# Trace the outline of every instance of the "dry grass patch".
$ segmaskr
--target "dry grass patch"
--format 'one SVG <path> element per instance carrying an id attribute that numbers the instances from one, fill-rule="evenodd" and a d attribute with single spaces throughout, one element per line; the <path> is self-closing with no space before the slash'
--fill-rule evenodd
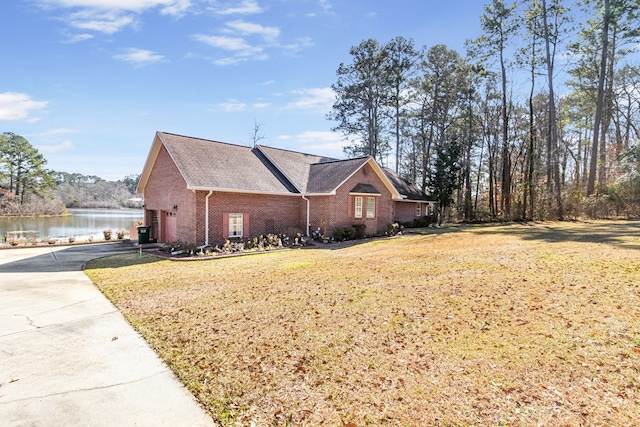
<path id="1" fill-rule="evenodd" d="M 640 225 L 636 222 L 562 223 L 459 228 L 452 232 L 374 241 L 336 250 L 308 249 L 229 259 L 182 263 L 129 254 L 89 262 L 86 273 L 115 303 L 208 410 L 222 425 L 393 425 L 406 426 L 429 425 L 558 425 L 633 425 L 640 417 Z"/>

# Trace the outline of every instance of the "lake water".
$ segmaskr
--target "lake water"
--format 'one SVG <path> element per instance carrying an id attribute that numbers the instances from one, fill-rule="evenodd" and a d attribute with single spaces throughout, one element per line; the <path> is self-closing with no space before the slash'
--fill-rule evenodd
<path id="1" fill-rule="evenodd" d="M 0 217 L 0 242 L 4 242 L 8 235 L 20 239 L 26 239 L 35 238 L 39 240 L 55 239 L 61 241 L 66 240 L 73 235 L 77 240 L 93 238 L 100 239 L 104 238 L 103 231 L 109 229 L 113 231 L 112 239 L 116 239 L 116 231 L 123 230 L 127 231 L 138 222 L 143 220 L 143 209 L 123 209 L 119 210 L 107 209 L 69 209 L 70 215 L 55 217 Z"/>

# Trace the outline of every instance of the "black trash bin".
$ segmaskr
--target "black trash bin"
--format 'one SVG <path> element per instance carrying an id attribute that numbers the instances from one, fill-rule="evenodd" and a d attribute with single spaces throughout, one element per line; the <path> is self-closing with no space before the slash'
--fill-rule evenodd
<path id="1" fill-rule="evenodd" d="M 150 243 L 150 226 L 139 226 L 137 227 L 138 237 L 138 242 L 139 244 Z"/>

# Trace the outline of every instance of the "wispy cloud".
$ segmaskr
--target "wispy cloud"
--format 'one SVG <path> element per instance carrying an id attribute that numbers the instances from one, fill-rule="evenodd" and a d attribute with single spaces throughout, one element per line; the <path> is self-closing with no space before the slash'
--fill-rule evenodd
<path id="1" fill-rule="evenodd" d="M 239 20 L 235 21 L 229 22 L 226 25 L 228 28 L 230 30 L 243 35 L 257 35 L 262 36 L 265 40 L 270 41 L 274 41 L 279 37 L 280 33 L 280 29 L 276 27 L 269 27 L 263 26 L 259 24 Z"/>
<path id="2" fill-rule="evenodd" d="M 133 15 L 125 14 L 115 11 L 99 12 L 91 10 L 85 10 L 68 15 L 66 20 L 69 25 L 77 29 L 86 30 L 107 34 L 113 34 L 120 31 L 127 26 L 135 26 L 137 22 Z"/>
<path id="3" fill-rule="evenodd" d="M 82 42 L 94 38 L 94 35 L 86 33 L 81 33 L 79 34 L 67 34 L 67 40 L 64 41 L 64 43 L 69 43 L 69 44 Z"/>
<path id="4" fill-rule="evenodd" d="M 131 63 L 138 67 L 164 61 L 164 56 L 155 53 L 149 50 L 135 48 L 124 49 L 124 53 L 112 56 L 116 59 Z"/>
<path id="5" fill-rule="evenodd" d="M 0 120 L 12 121 L 17 120 L 37 121 L 39 119 L 30 117 L 30 112 L 44 109 L 48 105 L 48 101 L 38 101 L 32 100 L 30 96 L 24 93 L 10 92 L 6 92 L 4 93 L 0 93 Z"/>
<path id="6" fill-rule="evenodd" d="M 287 146 L 296 145 L 296 149 L 305 152 L 341 158 L 343 155 L 343 148 L 347 143 L 340 134 L 328 131 L 306 131 L 296 135 L 282 135 L 277 138 L 280 140 L 287 141 Z"/>
<path id="7" fill-rule="evenodd" d="M 318 0 L 317 3 L 323 14 L 332 14 L 332 6 L 329 0 Z M 318 16 L 318 13 L 314 12 L 313 12 L 306 15 L 308 17 L 314 17 Z"/>
<path id="8" fill-rule="evenodd" d="M 67 128 L 54 128 L 56 129 L 51 129 L 47 131 L 35 135 L 41 138 L 47 138 L 60 135 L 69 134 L 73 134 L 81 132 L 77 129 Z"/>
<path id="9" fill-rule="evenodd" d="M 191 37 L 195 40 L 204 43 L 212 47 L 233 53 L 232 56 L 227 56 L 214 60 L 214 63 L 221 65 L 229 65 L 252 60 L 265 60 L 269 57 L 265 50 L 269 46 L 273 45 L 280 34 L 280 30 L 276 27 L 269 27 L 254 23 L 238 20 L 236 21 L 228 22 L 218 35 L 214 35 L 196 34 Z"/>
<path id="10" fill-rule="evenodd" d="M 247 104 L 234 99 L 231 99 L 227 101 L 228 102 L 218 104 L 218 106 L 222 108 L 225 112 L 230 112 L 245 111 L 247 108 Z"/>
<path id="11" fill-rule="evenodd" d="M 191 0 L 36 0 L 42 6 L 49 9 L 74 9 L 73 13 L 63 15 L 60 19 L 66 22 L 71 27 L 87 31 L 93 31 L 98 33 L 111 34 L 118 32 L 127 27 L 138 25 L 139 14 L 147 10 L 159 8 L 161 13 L 165 15 L 178 16 L 183 16 L 191 6 Z"/>
<path id="12" fill-rule="evenodd" d="M 323 112 L 328 112 L 332 107 L 335 101 L 335 95 L 333 91 L 329 86 L 325 88 L 316 88 L 297 90 L 292 92 L 297 98 L 297 99 L 287 104 L 286 108 L 291 109 L 311 109 Z"/>
<path id="13" fill-rule="evenodd" d="M 243 15 L 250 14 L 260 13 L 264 10 L 258 5 L 257 1 L 251 0 L 244 0 L 238 5 L 228 5 L 215 9 L 215 13 L 221 15 L 226 15 L 241 14 Z"/>
<path id="14" fill-rule="evenodd" d="M 40 152 L 45 153 L 55 153 L 68 150 L 74 148 L 73 144 L 68 139 L 60 143 L 49 145 L 37 145 L 36 147 Z"/>
<path id="15" fill-rule="evenodd" d="M 282 45 L 282 47 L 287 54 L 294 56 L 299 52 L 313 45 L 313 40 L 309 37 L 302 37 L 297 39 L 292 43 Z"/>

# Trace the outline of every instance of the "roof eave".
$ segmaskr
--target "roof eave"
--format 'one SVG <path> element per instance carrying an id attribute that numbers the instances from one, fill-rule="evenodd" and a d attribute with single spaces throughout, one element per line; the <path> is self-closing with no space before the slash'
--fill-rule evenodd
<path id="1" fill-rule="evenodd" d="M 240 193 L 262 195 L 291 196 L 300 197 L 301 193 L 281 192 L 266 191 L 254 190 L 249 190 L 233 188 L 207 187 L 209 186 L 197 186 L 187 185 L 187 190 L 198 191 L 208 191 L 230 193 Z"/>

